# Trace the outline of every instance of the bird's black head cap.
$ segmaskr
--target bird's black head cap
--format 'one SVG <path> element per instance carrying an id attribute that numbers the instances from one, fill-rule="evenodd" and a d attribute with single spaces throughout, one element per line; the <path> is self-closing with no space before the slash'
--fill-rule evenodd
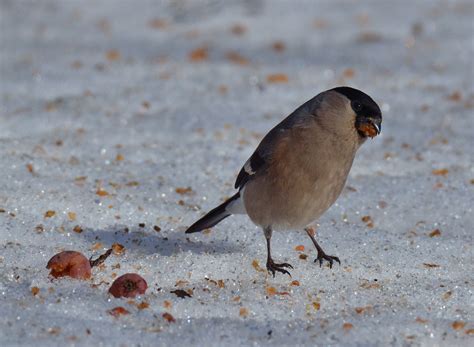
<path id="1" fill-rule="evenodd" d="M 338 87 L 331 90 L 347 97 L 350 100 L 351 106 L 356 115 L 355 123 L 354 125 L 359 134 L 362 138 L 373 137 L 377 136 L 381 130 L 382 116 L 380 108 L 373 99 L 362 91 L 349 87 Z"/>
<path id="2" fill-rule="evenodd" d="M 382 118 L 381 110 L 377 104 L 370 96 L 359 90 L 351 87 L 344 86 L 331 89 L 347 97 L 351 102 L 351 106 L 357 115 L 370 116 L 374 118 Z"/>

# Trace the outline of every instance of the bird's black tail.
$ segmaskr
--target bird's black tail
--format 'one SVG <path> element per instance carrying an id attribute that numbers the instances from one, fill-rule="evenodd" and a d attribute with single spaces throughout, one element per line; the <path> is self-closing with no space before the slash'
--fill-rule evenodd
<path id="1" fill-rule="evenodd" d="M 226 207 L 233 202 L 240 199 L 240 192 L 237 192 L 236 194 L 227 200 L 223 203 L 212 210 L 189 227 L 184 233 L 190 233 L 199 232 L 205 229 L 210 228 L 214 226 L 224 219 L 233 214 L 227 210 Z"/>

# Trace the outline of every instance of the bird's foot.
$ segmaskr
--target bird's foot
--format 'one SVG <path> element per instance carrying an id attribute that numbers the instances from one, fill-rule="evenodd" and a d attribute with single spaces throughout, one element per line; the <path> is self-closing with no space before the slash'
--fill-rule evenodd
<path id="1" fill-rule="evenodd" d="M 274 263 L 272 259 L 268 259 L 267 262 L 266 267 L 269 273 L 270 272 L 275 278 L 275 272 L 280 272 L 284 274 L 288 274 L 291 278 L 291 274 L 288 271 L 284 269 L 285 267 L 293 269 L 293 267 L 291 264 L 285 263 Z"/>
<path id="2" fill-rule="evenodd" d="M 318 255 L 314 262 L 319 262 L 321 268 L 324 260 L 328 261 L 330 269 L 331 267 L 332 269 L 333 263 L 334 261 L 338 262 L 340 265 L 341 263 L 338 257 L 336 256 L 331 256 L 327 255 L 323 252 L 318 251 Z"/>

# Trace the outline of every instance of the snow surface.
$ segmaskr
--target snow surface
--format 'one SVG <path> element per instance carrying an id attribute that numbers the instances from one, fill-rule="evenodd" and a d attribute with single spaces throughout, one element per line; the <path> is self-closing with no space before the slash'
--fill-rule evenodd
<path id="1" fill-rule="evenodd" d="M 0 2 L 0 338 L 0 346 L 183 345 L 218 346 L 226 345 L 465 346 L 473 344 L 474 114 L 473 61 L 473 1 L 188 1 L 24 1 L 4 0 Z M 292 278 L 279 274 L 274 279 L 251 264 L 255 260 L 264 268 L 266 252 L 263 234 L 244 216 L 230 217 L 206 234 L 184 235 L 185 228 L 233 191 L 234 178 L 263 135 L 288 113 L 319 92 L 338 85 L 350 85 L 364 90 L 380 103 L 384 114 L 382 135 L 364 145 L 356 159 L 346 189 L 337 202 L 319 221 L 316 234 L 326 252 L 340 256 L 343 265 L 321 268 L 312 262 L 317 254 L 303 231 L 274 234 L 272 246 L 275 260 L 293 263 Z M 101 268 L 95 268 L 91 281 L 49 279 L 45 263 L 56 253 L 67 248 L 98 257 L 116 241 L 126 247 L 124 255 L 112 255 Z M 132 301 L 112 298 L 107 291 L 114 277 L 136 271 L 148 281 L 148 293 Z M 191 62 L 190 51 L 207 46 L 207 58 Z M 288 76 L 287 83 L 269 83 L 266 77 L 276 73 Z M 107 312 L 120 305 L 131 312 L 116 319 Z M 177 289 L 192 290 L 192 298 L 181 299 L 170 291 Z M 168 311 L 177 321 L 169 323 L 161 316 Z M 191 187 L 192 192 L 180 195 L 175 189 Z M 77 224 L 83 228 L 82 234 L 72 231 Z M 48 209 L 57 213 L 45 219 Z M 97 195 L 99 187 L 109 195 Z M 441 234 L 429 236 L 437 228 Z"/>

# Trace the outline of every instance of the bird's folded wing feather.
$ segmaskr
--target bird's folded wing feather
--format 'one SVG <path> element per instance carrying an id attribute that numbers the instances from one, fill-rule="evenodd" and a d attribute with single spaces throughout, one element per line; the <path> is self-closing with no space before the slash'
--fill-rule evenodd
<path id="1" fill-rule="evenodd" d="M 271 151 L 264 151 L 262 147 L 263 141 L 262 141 L 261 145 L 255 151 L 252 155 L 246 162 L 240 171 L 237 177 L 235 184 L 235 188 L 241 189 L 254 175 L 263 171 L 264 171 L 267 166 L 271 156 Z M 268 148 L 271 148 L 270 144 L 268 144 Z"/>
<path id="2" fill-rule="evenodd" d="M 304 125 L 303 121 L 305 117 L 311 117 L 312 115 L 307 112 L 303 105 L 286 118 L 271 130 L 263 139 L 255 151 L 246 162 L 238 174 L 235 184 L 235 188 L 242 189 L 246 183 L 260 173 L 265 171 L 271 163 L 273 154 L 278 144 L 284 137 L 289 136 L 292 130 Z"/>

